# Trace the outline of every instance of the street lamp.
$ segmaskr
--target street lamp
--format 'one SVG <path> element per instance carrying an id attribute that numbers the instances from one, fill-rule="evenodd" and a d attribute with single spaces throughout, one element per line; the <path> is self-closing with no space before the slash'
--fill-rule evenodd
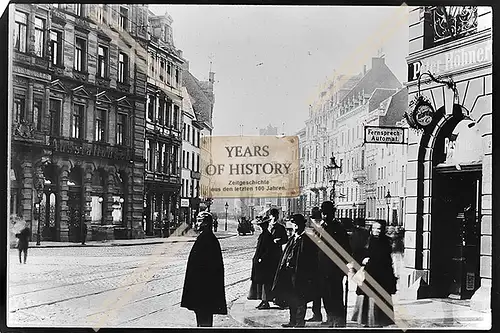
<path id="1" fill-rule="evenodd" d="M 225 231 L 227 231 L 227 226 L 228 208 L 229 206 L 227 202 L 225 204 Z"/>
<path id="2" fill-rule="evenodd" d="M 386 195 L 385 198 L 388 210 L 387 215 L 387 226 L 389 223 L 389 214 L 391 199 L 391 195 L 389 190 L 388 190 Z"/>
<path id="3" fill-rule="evenodd" d="M 337 164 L 335 158 L 332 153 L 332 157 L 330 157 L 330 164 L 329 164 L 325 166 L 324 167 L 327 173 L 327 176 L 330 182 L 332 182 L 332 188 L 330 192 L 330 199 L 334 204 L 335 206 L 335 189 L 336 183 L 338 180 L 339 174 L 342 166 Z"/>

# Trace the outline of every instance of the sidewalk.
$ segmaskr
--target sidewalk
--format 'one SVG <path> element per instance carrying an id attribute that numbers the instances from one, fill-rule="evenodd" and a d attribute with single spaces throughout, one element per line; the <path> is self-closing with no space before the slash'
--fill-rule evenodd
<path id="1" fill-rule="evenodd" d="M 168 243 L 187 242 L 194 242 L 198 235 L 193 231 L 189 231 L 184 235 L 173 235 L 166 238 L 154 237 L 156 238 L 133 239 L 107 240 L 99 241 L 86 241 L 84 246 L 80 243 L 72 242 L 41 241 L 41 245 L 36 245 L 36 242 L 29 242 L 29 248 L 48 248 L 71 247 L 100 247 L 123 246 L 128 246 L 147 245 Z M 237 233 L 231 232 L 219 231 L 214 233 L 218 239 L 222 239 L 237 236 Z"/>
<path id="2" fill-rule="evenodd" d="M 446 328 L 491 329 L 491 313 L 481 313 L 470 309 L 468 300 L 437 299 L 403 300 L 398 300 L 398 294 L 393 296 L 394 304 L 395 317 L 401 321 L 399 325 L 395 324 L 387 328 L 401 329 L 418 328 Z M 281 324 L 287 323 L 289 319 L 289 309 L 281 310 L 271 303 L 271 309 L 267 310 L 257 310 L 255 307 L 259 304 L 260 300 L 247 300 L 246 295 L 233 303 L 230 311 L 230 315 L 244 326 L 257 327 L 268 327 L 281 328 Z M 350 320 L 352 315 L 356 297 L 355 291 L 356 287 L 354 283 L 350 283 L 349 290 L 347 316 L 348 320 L 347 325 L 348 328 L 355 328 L 359 327 L 356 323 Z M 307 305 L 306 319 L 312 317 L 312 302 Z M 319 322 L 312 323 L 308 322 L 305 327 L 317 328 L 321 327 Z M 326 311 L 322 308 L 323 321 L 326 319 Z"/>

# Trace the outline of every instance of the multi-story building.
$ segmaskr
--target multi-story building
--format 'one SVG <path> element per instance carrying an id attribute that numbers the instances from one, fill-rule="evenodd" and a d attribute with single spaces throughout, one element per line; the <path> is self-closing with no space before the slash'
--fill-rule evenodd
<path id="1" fill-rule="evenodd" d="M 408 79 L 407 85 L 411 104 L 408 113 L 409 125 L 416 129 L 409 132 L 405 234 L 405 260 L 407 269 L 411 272 L 408 283 L 419 282 L 417 297 L 456 297 L 469 300 L 472 308 L 490 312 L 492 273 L 492 231 L 494 224 L 492 213 L 492 14 L 491 7 L 477 7 L 431 6 L 410 8 L 409 33 Z"/>
<path id="2" fill-rule="evenodd" d="M 215 101 L 214 87 L 215 79 L 215 72 L 209 71 L 209 81 L 204 81 L 198 80 L 189 70 L 189 61 L 184 61 L 182 83 L 186 90 L 190 98 L 191 103 L 196 119 L 192 120 L 193 129 L 196 137 L 197 148 L 200 149 L 200 157 L 201 153 L 202 139 L 211 137 L 213 128 L 212 120 Z M 199 172 L 192 172 L 191 179 L 198 188 L 192 190 L 198 194 L 198 197 L 195 196 L 191 202 L 191 210 L 195 215 L 201 210 L 207 209 L 207 202 L 211 203 L 211 199 L 208 194 L 208 190 L 201 185 Z M 200 172 L 203 163 L 200 162 L 198 169 Z"/>
<path id="3" fill-rule="evenodd" d="M 180 221 L 190 223 L 195 220 L 199 203 L 200 162 L 200 133 L 202 128 L 197 120 L 191 103 L 191 99 L 185 87 L 183 87 L 183 107 L 182 111 L 183 115 L 183 131 L 182 154 L 182 177 L 181 200 L 181 210 Z"/>
<path id="4" fill-rule="evenodd" d="M 404 202 L 406 186 L 405 171 L 406 170 L 408 145 L 405 137 L 405 144 L 383 144 L 365 143 L 366 175 L 365 189 L 366 211 L 366 218 L 385 219 L 389 224 L 402 225 L 404 217 Z M 394 127 L 405 128 L 405 135 L 407 135 L 407 125 L 402 120 L 408 104 L 408 93 L 406 88 L 402 88 L 381 102 L 378 106 L 374 106 L 369 112 L 365 120 L 366 126 L 387 127 Z"/>
<path id="5" fill-rule="evenodd" d="M 78 241 L 82 238 L 83 224 L 87 225 L 88 237 L 142 237 L 141 218 L 143 169 L 143 141 L 139 134 L 141 121 L 144 117 L 146 72 L 141 59 L 142 49 L 134 42 L 134 37 L 145 37 L 145 32 L 130 24 L 132 12 L 128 5 L 97 5 L 65 4 L 43 5 L 15 4 L 10 7 L 13 44 L 9 45 L 13 69 L 12 85 L 11 144 L 10 164 L 11 168 L 10 189 L 10 211 L 25 218 L 35 235 L 39 230 L 43 240 Z"/>
<path id="6" fill-rule="evenodd" d="M 159 234 L 167 221 L 170 227 L 175 226 L 178 222 L 181 182 L 181 171 L 180 164 L 182 140 L 182 73 L 183 61 L 181 52 L 175 49 L 173 41 L 172 25 L 173 19 L 167 14 L 157 17 L 144 6 L 142 14 L 147 15 L 149 24 L 149 38 L 146 42 L 147 52 L 147 101 L 145 123 L 145 156 L 146 163 L 144 185 L 144 229 L 147 235 Z"/>
<path id="7" fill-rule="evenodd" d="M 299 139 L 299 189 L 301 194 L 296 198 L 289 198 L 287 201 L 287 206 L 289 214 L 297 213 L 304 214 L 306 209 L 305 207 L 306 199 L 304 194 L 305 176 L 305 144 L 306 132 L 305 128 L 303 128 L 297 132 L 296 135 Z"/>

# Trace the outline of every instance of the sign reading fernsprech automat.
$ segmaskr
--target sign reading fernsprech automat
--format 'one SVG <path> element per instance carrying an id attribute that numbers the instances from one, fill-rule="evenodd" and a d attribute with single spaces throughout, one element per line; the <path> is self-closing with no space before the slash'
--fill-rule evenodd
<path id="1" fill-rule="evenodd" d="M 214 136 L 203 138 L 201 144 L 201 193 L 203 197 L 220 198 L 250 198 L 295 197 L 299 195 L 299 142 L 297 136 Z"/>
<path id="2" fill-rule="evenodd" d="M 396 144 L 405 144 L 404 137 L 404 128 L 392 127 L 383 127 L 369 126 L 365 126 L 365 143 L 373 143 Z"/>

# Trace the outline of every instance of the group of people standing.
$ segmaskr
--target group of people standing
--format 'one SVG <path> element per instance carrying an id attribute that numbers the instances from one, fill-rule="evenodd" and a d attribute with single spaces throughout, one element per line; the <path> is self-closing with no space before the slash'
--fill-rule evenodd
<path id="1" fill-rule="evenodd" d="M 348 273 L 354 274 L 355 266 L 349 259 L 359 262 L 359 266 L 385 289 L 387 293 L 394 295 L 396 282 L 392 269 L 391 246 L 385 232 L 383 223 L 374 223 L 364 242 L 352 242 L 341 222 L 335 218 L 335 208 L 333 202 L 325 201 L 320 207 L 313 208 L 309 221 L 301 214 L 295 214 L 291 217 L 292 231 L 288 236 L 284 227 L 278 223 L 278 210 L 271 209 L 269 217 L 258 222 L 262 232 L 259 236 L 252 266 L 251 285 L 248 299 L 258 299 L 262 301 L 256 308 L 260 310 L 270 309 L 271 300 L 281 309 L 288 307 L 290 314 L 289 322 L 282 325 L 284 327 L 304 327 L 306 321 L 319 322 L 326 327 L 345 327 L 347 317 L 343 280 Z M 357 301 L 352 320 L 364 326 L 385 326 L 391 324 L 393 316 L 389 316 L 380 309 L 374 299 L 367 296 L 360 285 L 357 289 Z M 317 243 L 331 243 L 329 249 L 334 252 L 335 261 Z M 305 319 L 307 303 L 312 301 L 313 314 L 312 318 Z M 324 323 L 321 310 L 321 300 L 327 313 Z M 386 305 L 392 310 L 392 301 Z M 355 230 L 355 237 L 362 233 Z M 347 252 L 350 256 L 346 258 L 343 253 Z M 333 238 L 333 245 L 328 239 Z M 370 284 L 364 280 L 365 286 Z"/>
<path id="2" fill-rule="evenodd" d="M 343 281 L 346 275 L 354 274 L 356 269 L 365 271 L 369 278 L 358 283 L 356 305 L 351 319 L 364 326 L 386 326 L 392 324 L 394 319 L 393 314 L 380 310 L 380 298 L 385 299 L 387 307 L 392 311 L 392 302 L 389 297 L 382 297 L 385 293 L 391 295 L 396 292 L 396 279 L 393 273 L 390 242 L 385 233 L 385 225 L 381 222 L 372 225 L 366 238 L 363 232 L 356 232 L 350 237 L 339 220 L 335 218 L 335 206 L 331 201 L 324 201 L 320 207 L 313 208 L 309 221 L 301 214 L 293 214 L 289 232 L 279 221 L 279 210 L 272 208 L 268 217 L 259 220 L 258 224 L 262 230 L 259 236 L 251 270 L 251 283 L 248 299 L 261 301 L 256 308 L 260 310 L 271 309 L 271 302 L 281 309 L 288 308 L 290 315 L 289 322 L 282 325 L 284 327 L 304 327 L 306 321 L 319 322 L 326 327 L 345 327 L 347 315 Z M 189 255 L 181 303 L 181 307 L 195 311 L 198 327 L 209 327 L 213 325 L 213 314 L 227 314 L 224 284 L 224 269 L 220 245 L 213 231 L 213 217 L 207 211 L 200 226 L 201 231 Z M 313 317 L 305 319 L 307 305 L 312 302 Z M 381 297 L 376 299 L 366 296 L 366 287 Z M 321 300 L 326 312 L 326 321 L 322 321 Z M 383 289 L 373 286 L 374 279 Z M 324 244 L 330 244 L 328 252 L 324 250 Z"/>

